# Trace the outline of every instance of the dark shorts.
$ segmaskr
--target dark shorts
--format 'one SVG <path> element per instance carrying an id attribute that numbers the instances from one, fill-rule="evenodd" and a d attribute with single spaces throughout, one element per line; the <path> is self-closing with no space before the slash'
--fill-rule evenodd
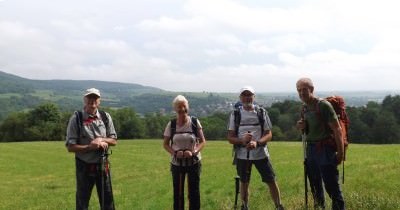
<path id="1" fill-rule="evenodd" d="M 268 158 L 263 158 L 265 159 L 255 160 L 237 159 L 237 165 L 236 163 L 237 168 L 237 172 L 240 177 L 241 182 L 247 183 L 250 181 L 252 165 L 254 164 L 256 168 L 261 176 L 263 182 L 268 183 L 274 182 L 275 180 L 275 174 L 271 164 Z"/>

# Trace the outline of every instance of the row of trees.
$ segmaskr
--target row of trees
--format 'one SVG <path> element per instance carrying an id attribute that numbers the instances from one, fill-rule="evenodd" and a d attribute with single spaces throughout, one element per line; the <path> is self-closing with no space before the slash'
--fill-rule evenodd
<path id="1" fill-rule="evenodd" d="M 377 143 L 381 144 L 394 143 L 400 143 L 400 95 L 385 97 L 382 103 L 370 102 L 365 106 L 361 107 L 347 107 L 347 112 L 351 121 L 349 133 L 349 138 L 351 142 L 360 143 Z M 61 112 L 57 105 L 51 103 L 47 103 L 39 106 L 28 112 L 17 112 L 9 115 L 0 125 L 0 141 L 4 142 L 11 141 L 49 141 L 65 139 L 65 135 L 67 123 L 72 113 L 70 112 Z M 143 116 L 139 115 L 133 108 L 109 109 L 106 108 L 113 118 L 114 124 L 120 139 L 162 138 L 163 131 L 167 123 L 173 116 L 163 115 L 159 113 L 148 113 Z M 295 127 L 295 123 L 300 118 L 301 102 L 290 100 L 282 101 L 273 104 L 267 108 L 272 124 L 273 139 L 278 141 L 285 140 L 299 140 L 300 134 Z M 200 118 L 206 138 L 210 140 L 226 138 L 226 124 L 230 113 L 213 113 L 215 114 Z"/>

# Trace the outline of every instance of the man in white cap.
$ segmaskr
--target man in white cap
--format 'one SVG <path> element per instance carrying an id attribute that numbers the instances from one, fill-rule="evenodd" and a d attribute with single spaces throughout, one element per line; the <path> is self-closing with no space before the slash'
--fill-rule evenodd
<path id="1" fill-rule="evenodd" d="M 254 104 L 255 92 L 253 88 L 249 86 L 246 86 L 240 89 L 240 105 L 231 113 L 228 128 L 228 139 L 230 143 L 234 145 L 235 151 L 235 160 L 237 172 L 240 178 L 240 191 L 242 202 L 241 210 L 248 210 L 249 190 L 248 190 L 251 174 L 251 170 L 253 163 L 261 176 L 263 182 L 267 184 L 268 187 L 277 210 L 282 210 L 284 209 L 281 203 L 280 192 L 276 181 L 274 172 L 269 158 L 269 154 L 267 146 L 267 142 L 272 139 L 272 126 L 266 110 L 259 106 Z"/>
<path id="2" fill-rule="evenodd" d="M 87 210 L 92 190 L 95 184 L 97 189 L 100 204 L 102 210 L 115 210 L 114 204 L 109 166 L 109 162 L 107 156 L 107 151 L 109 146 L 113 146 L 117 144 L 117 135 L 110 114 L 103 111 L 98 110 L 100 103 L 100 90 L 93 88 L 86 90 L 83 96 L 84 106 L 82 111 L 76 111 L 70 118 L 67 129 L 66 146 L 69 152 L 75 152 L 76 176 L 77 181 L 76 186 L 76 210 Z"/>

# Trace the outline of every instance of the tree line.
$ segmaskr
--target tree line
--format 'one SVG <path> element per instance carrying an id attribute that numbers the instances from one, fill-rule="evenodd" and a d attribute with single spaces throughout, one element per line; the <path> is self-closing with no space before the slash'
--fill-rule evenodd
<path id="1" fill-rule="evenodd" d="M 400 143 L 400 95 L 393 96 L 389 95 L 384 98 L 383 103 L 370 102 L 366 105 L 361 107 L 347 107 L 347 112 L 350 119 L 349 136 L 350 142 L 359 143 L 372 143 L 379 144 Z M 29 111 L 19 112 L 15 112 L 7 116 L 0 124 L 0 142 L 37 141 L 57 141 L 65 139 L 67 123 L 72 114 L 71 112 L 62 112 L 56 103 L 44 103 Z M 169 120 L 175 116 L 172 113 L 168 115 L 155 112 L 142 115 L 136 112 L 134 108 L 130 107 L 117 109 L 101 108 L 111 114 L 119 139 L 133 139 L 156 138 L 161 139 L 165 127 Z M 273 103 L 267 110 L 272 123 L 273 140 L 278 141 L 293 141 L 300 140 L 300 133 L 294 126 L 299 119 L 302 106 L 301 102 L 292 100 L 284 100 L 286 101 Z M 227 124 L 230 113 L 226 112 L 218 112 L 211 115 L 199 118 L 201 122 L 207 140 L 226 139 L 227 130 Z"/>

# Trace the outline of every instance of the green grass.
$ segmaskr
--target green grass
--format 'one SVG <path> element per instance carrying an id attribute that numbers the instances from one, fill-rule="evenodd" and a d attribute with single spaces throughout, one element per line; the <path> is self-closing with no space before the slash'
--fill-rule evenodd
<path id="1" fill-rule="evenodd" d="M 26 142 L 22 143 L 0 143 L 0 209 L 29 209 L 46 210 L 75 209 L 75 180 L 74 157 L 72 153 L 67 153 L 62 142 Z M 169 157 L 163 149 L 161 140 L 136 140 L 134 141 L 119 141 L 118 146 L 113 148 L 113 153 L 111 157 L 114 195 L 117 209 L 145 209 L 158 210 L 171 209 L 172 203 L 172 183 L 169 168 Z M 400 145 L 359 145 L 351 144 L 348 153 L 348 159 L 345 164 L 345 183 L 342 187 L 346 201 L 347 209 L 361 210 L 381 210 L 400 209 Z M 234 196 L 234 179 L 235 171 L 231 163 L 231 146 L 225 141 L 208 141 L 203 153 L 203 165 L 201 179 L 201 193 L 202 209 L 217 210 L 232 209 Z M 287 209 L 303 209 L 304 199 L 302 157 L 301 143 L 296 142 L 272 142 L 269 146 L 273 164 L 281 191 L 283 202 Z M 258 173 L 253 173 L 250 188 L 250 202 L 252 209 L 274 209 L 266 185 L 261 182 Z M 90 209 L 98 209 L 97 194 L 93 191 Z"/>

